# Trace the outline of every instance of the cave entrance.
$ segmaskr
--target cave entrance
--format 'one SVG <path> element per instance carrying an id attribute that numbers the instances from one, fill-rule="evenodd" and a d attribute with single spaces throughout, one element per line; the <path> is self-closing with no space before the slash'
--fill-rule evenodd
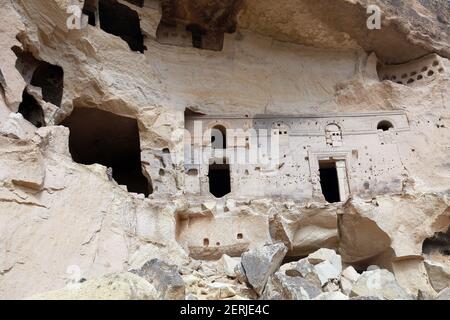
<path id="1" fill-rule="evenodd" d="M 22 101 L 19 107 L 18 112 L 28 121 L 38 128 L 42 127 L 46 125 L 45 120 L 44 113 L 42 108 L 33 96 L 28 93 L 25 88 L 22 97 Z"/>
<path id="2" fill-rule="evenodd" d="M 341 200 L 340 194 L 338 177 L 338 173 L 336 165 L 336 161 L 332 160 L 323 160 L 319 162 L 320 182 L 323 194 L 327 202 L 331 203 L 340 202 Z"/>
<path id="3" fill-rule="evenodd" d="M 231 187 L 230 168 L 229 164 L 217 164 L 215 162 L 209 165 L 209 171 L 208 175 L 209 179 L 209 185 L 210 193 L 214 195 L 217 198 L 221 198 L 227 194 L 231 192 Z"/>
<path id="4" fill-rule="evenodd" d="M 30 84 L 34 86 L 40 87 L 42 90 L 42 97 L 44 101 L 49 102 L 59 107 L 61 106 L 62 99 L 63 95 L 64 73 L 62 68 L 58 66 L 42 61 L 41 61 L 39 65 L 34 72 Z"/>
<path id="5" fill-rule="evenodd" d="M 138 125 L 136 119 L 124 117 L 108 112 L 90 108 L 75 108 L 70 116 L 64 120 L 62 124 L 70 129 L 69 146 L 72 157 L 74 161 L 81 164 L 90 165 L 96 163 L 100 164 L 112 169 L 112 177 L 118 184 L 126 185 L 129 192 L 140 193 L 147 196 L 153 192 L 152 187 L 142 172 L 140 152 L 141 152 L 140 145 Z"/>
<path id="6" fill-rule="evenodd" d="M 126 5 L 120 3 L 115 0 L 99 0 L 99 10 L 100 28 L 104 31 L 119 37 L 128 43 L 131 50 L 143 53 L 145 49 L 144 42 L 144 38 L 140 26 L 140 21 L 138 13 L 130 8 Z"/>

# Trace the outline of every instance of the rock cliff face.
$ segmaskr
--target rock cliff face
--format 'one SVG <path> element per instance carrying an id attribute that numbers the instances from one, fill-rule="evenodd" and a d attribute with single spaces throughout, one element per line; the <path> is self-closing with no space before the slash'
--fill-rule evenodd
<path id="1" fill-rule="evenodd" d="M 450 259 L 450 5 L 448 1 L 342 0 L 200 0 L 0 0 L 0 149 L 0 299 L 30 298 L 179 299 L 231 299 L 263 297 L 273 299 L 354 299 L 359 297 L 383 299 L 448 298 Z M 241 198 L 232 193 L 218 199 L 204 189 L 210 178 L 193 178 L 200 169 L 186 166 L 186 116 L 210 115 L 224 119 L 226 129 L 236 114 L 244 119 L 301 118 L 305 126 L 288 133 L 310 139 L 303 147 L 284 146 L 291 154 L 305 152 L 305 163 L 293 163 L 289 173 L 281 164 L 277 169 L 251 168 L 258 174 L 287 182 L 278 188 L 289 190 L 291 173 L 306 168 L 305 199 L 289 193 L 283 197 L 265 196 L 264 185 L 249 181 L 246 186 L 258 196 Z M 329 200 L 319 170 L 329 169 L 330 162 L 344 173 L 338 201 Z M 351 136 L 364 135 L 363 130 L 353 130 L 352 120 L 361 115 L 387 117 L 366 130 L 372 135 L 361 148 L 352 147 Z M 395 174 L 395 188 L 378 181 L 355 188 L 360 173 L 374 176 L 382 169 Z M 381 29 L 370 30 L 366 24 L 374 4 L 381 12 Z M 340 119 L 335 132 L 321 126 L 318 134 L 313 129 L 315 119 Z M 395 163 L 386 161 L 389 155 L 368 153 L 375 144 L 395 153 Z M 235 167 L 233 182 L 249 174 L 249 167 Z M 399 130 L 393 112 L 407 119 L 404 129 Z M 110 293 L 115 278 L 120 292 Z M 149 263 L 161 266 L 161 271 L 149 270 Z"/>

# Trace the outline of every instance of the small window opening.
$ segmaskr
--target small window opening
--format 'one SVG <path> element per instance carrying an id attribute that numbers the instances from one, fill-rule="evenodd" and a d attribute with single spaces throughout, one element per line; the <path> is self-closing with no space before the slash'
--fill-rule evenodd
<path id="1" fill-rule="evenodd" d="M 210 193 L 214 195 L 217 198 L 221 198 L 227 194 L 231 192 L 230 169 L 229 164 L 214 164 L 209 164 L 209 173 L 208 175 L 209 179 L 209 183 Z"/>
<path id="2" fill-rule="evenodd" d="M 326 161 L 319 161 L 320 182 L 323 194 L 327 202 L 332 203 L 341 202 L 340 196 L 338 178 L 336 166 L 336 161 L 324 160 Z"/>
<path id="3" fill-rule="evenodd" d="M 387 131 L 393 128 L 394 128 L 393 124 L 390 122 L 386 120 L 382 120 L 384 121 L 380 121 L 377 126 L 377 130 Z"/>
<path id="4" fill-rule="evenodd" d="M 152 186 L 142 172 L 141 157 L 141 152 L 138 127 L 136 119 L 124 117 L 108 112 L 91 108 L 75 108 L 71 115 L 64 120 L 62 124 L 70 129 L 69 146 L 72 157 L 74 161 L 81 164 L 90 165 L 97 163 L 112 169 L 112 177 L 118 184 L 126 185 L 129 192 L 139 193 L 147 196 L 153 192 Z"/>

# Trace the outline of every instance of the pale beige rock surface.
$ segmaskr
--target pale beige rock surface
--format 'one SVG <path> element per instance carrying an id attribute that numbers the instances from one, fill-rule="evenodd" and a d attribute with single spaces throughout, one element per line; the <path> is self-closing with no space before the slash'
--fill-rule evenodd
<path id="1" fill-rule="evenodd" d="M 448 258 L 447 242 L 443 241 L 433 259 L 423 254 L 423 243 L 440 232 L 444 237 L 450 225 L 449 197 L 450 85 L 450 9 L 447 1 L 374 1 L 383 10 L 382 29 L 373 33 L 365 27 L 369 1 L 281 0 L 246 0 L 241 7 L 227 7 L 228 2 L 203 0 L 194 8 L 187 0 L 176 2 L 187 9 L 175 17 L 182 27 L 193 23 L 225 35 L 222 51 L 194 49 L 189 38 L 184 46 L 163 44 L 157 31 L 163 14 L 159 1 L 147 0 L 142 8 L 123 0 L 119 1 L 139 17 L 145 51 L 132 51 L 126 41 L 92 25 L 80 30 L 69 30 L 67 24 L 69 0 L 0 0 L 0 138 L 0 298 L 81 299 L 152 299 L 159 296 L 148 282 L 126 272 L 156 258 L 177 266 L 186 285 L 186 297 L 198 299 L 256 299 L 267 281 L 268 298 L 345 299 L 351 294 L 384 298 L 415 298 L 420 294 L 448 299 L 447 267 L 439 265 Z M 282 197 L 268 197 L 263 183 L 247 183 L 246 189 L 255 192 L 256 197 L 216 199 L 206 191 L 207 197 L 196 197 L 185 176 L 185 108 L 206 114 L 224 115 L 232 114 L 294 117 L 308 115 L 305 126 L 288 133 L 311 140 L 292 151 L 305 160 L 302 190 L 315 196 L 296 202 L 297 193 Z M 150 197 L 131 192 L 108 176 L 108 165 L 78 163 L 70 143 L 70 132 L 63 122 L 78 108 L 101 110 L 136 120 L 140 159 L 138 169 L 153 188 Z M 359 150 L 352 147 L 346 137 L 361 134 L 358 130 L 342 131 L 343 145 L 327 147 L 324 128 L 311 129 L 317 119 L 343 118 L 348 124 L 357 114 L 399 112 L 406 118 L 405 130 L 382 132 L 368 122 L 364 124 L 372 135 Z M 350 164 L 348 185 L 353 187 L 344 201 L 331 204 L 325 202 L 311 160 L 325 150 L 341 150 Z M 246 284 L 245 272 L 236 257 L 281 242 L 291 263 L 282 265 L 281 257 L 259 283 L 257 293 Z M 39 65 L 47 63 L 62 68 L 64 75 L 60 106 L 49 101 L 44 90 L 32 78 Z M 41 107 L 46 126 L 38 128 L 18 114 L 25 90 Z M 277 171 L 259 168 L 258 175 L 275 177 L 281 189 L 289 190 L 301 164 L 286 162 L 292 178 L 277 176 Z M 65 287 L 74 277 L 87 279 L 76 292 Z M 373 290 L 366 283 L 375 274 L 386 288 Z M 392 183 L 377 177 L 384 170 L 398 174 Z M 241 168 L 234 180 L 244 179 L 250 168 Z M 366 147 L 377 145 L 384 151 L 371 155 Z M 322 248 L 335 251 L 336 256 L 324 258 Z M 100 126 L 86 118 L 85 128 Z M 383 269 L 366 272 L 369 265 L 378 265 Z M 317 257 L 311 262 L 299 259 L 312 254 Z M 385 160 L 395 153 L 394 161 Z"/>

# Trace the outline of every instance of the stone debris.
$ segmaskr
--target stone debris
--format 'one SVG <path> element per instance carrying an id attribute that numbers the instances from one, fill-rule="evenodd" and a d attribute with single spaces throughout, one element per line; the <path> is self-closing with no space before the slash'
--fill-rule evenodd
<path id="1" fill-rule="evenodd" d="M 86 281 L 82 283 L 69 285 L 65 288 L 36 295 L 27 298 L 31 300 L 157 300 L 159 295 L 158 290 L 150 283 L 141 277 L 132 273 L 119 273 L 107 275 L 102 277 Z"/>
<path id="2" fill-rule="evenodd" d="M 287 249 L 285 245 L 281 243 L 271 245 L 267 245 L 242 253 L 241 262 L 248 282 L 259 295 L 261 295 L 269 278 L 280 266 L 287 252 Z"/>

